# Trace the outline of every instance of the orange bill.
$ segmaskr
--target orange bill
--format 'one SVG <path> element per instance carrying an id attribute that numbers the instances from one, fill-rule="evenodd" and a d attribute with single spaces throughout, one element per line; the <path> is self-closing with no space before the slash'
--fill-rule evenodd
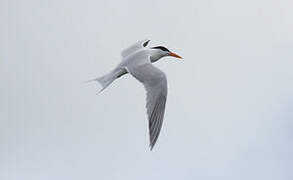
<path id="1" fill-rule="evenodd" d="M 169 56 L 171 56 L 182 59 L 183 58 L 175 53 L 171 52 L 170 51 Z"/>

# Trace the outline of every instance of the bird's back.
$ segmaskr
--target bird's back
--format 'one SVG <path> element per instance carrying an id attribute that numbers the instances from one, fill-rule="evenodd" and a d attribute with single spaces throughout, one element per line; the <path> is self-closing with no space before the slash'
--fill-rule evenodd
<path id="1" fill-rule="evenodd" d="M 133 67 L 148 63 L 150 63 L 150 57 L 149 50 L 144 48 L 143 48 L 129 55 L 122 59 L 122 61 L 119 65 L 119 66 L 126 67 L 130 66 Z"/>

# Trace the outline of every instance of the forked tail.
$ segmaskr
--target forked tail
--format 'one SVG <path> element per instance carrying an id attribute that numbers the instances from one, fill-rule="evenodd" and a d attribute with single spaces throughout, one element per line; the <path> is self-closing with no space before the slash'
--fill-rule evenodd
<path id="1" fill-rule="evenodd" d="M 117 77 L 117 73 L 114 72 L 116 71 L 111 71 L 111 72 L 100 77 L 87 81 L 87 82 L 96 81 L 101 85 L 101 88 L 98 93 L 102 92 L 102 91 L 110 85 Z"/>

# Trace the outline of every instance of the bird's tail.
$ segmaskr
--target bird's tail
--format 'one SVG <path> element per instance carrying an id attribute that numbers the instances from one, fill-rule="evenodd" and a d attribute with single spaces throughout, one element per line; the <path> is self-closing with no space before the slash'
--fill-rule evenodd
<path id="1" fill-rule="evenodd" d="M 111 72 L 100 77 L 86 81 L 88 82 L 97 81 L 101 86 L 101 88 L 98 93 L 102 92 L 102 91 L 110 85 L 117 77 L 117 73 L 114 72 L 116 71 L 111 71 Z"/>

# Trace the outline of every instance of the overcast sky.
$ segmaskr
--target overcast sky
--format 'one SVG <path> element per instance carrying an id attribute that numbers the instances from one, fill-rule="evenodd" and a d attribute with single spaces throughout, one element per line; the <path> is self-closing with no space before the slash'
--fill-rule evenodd
<path id="1" fill-rule="evenodd" d="M 0 0 L 0 7 L 0 143 L 0 180 L 7 180 L 158 180 L 197 180 L 289 180 L 293 179 L 293 110 L 293 53 L 293 2 L 289 0 L 248 0 L 244 1 L 224 0 L 158 1 L 154 0 L 138 1 L 65 0 L 38 1 L 34 0 Z M 85 84 L 84 81 L 107 73 L 120 62 L 120 53 L 122 49 L 141 39 L 152 39 L 150 46 L 164 45 L 184 58 L 181 62 L 174 58 L 166 58 L 155 64 L 167 74 L 169 91 L 164 122 L 160 137 L 153 151 L 149 151 L 147 120 L 145 106 L 145 92 L 143 86 L 129 74 L 116 81 L 100 95 L 96 95 L 98 84 Z"/>

